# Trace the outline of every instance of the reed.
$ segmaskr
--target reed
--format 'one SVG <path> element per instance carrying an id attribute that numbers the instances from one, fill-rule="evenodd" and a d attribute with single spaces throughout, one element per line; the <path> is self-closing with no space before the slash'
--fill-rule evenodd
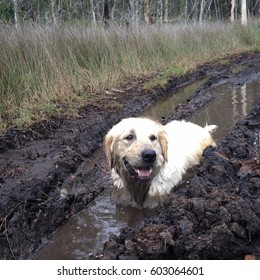
<path id="1" fill-rule="evenodd" d="M 260 41 L 259 29 L 256 23 L 252 23 L 246 27 L 234 24 L 215 23 L 199 25 L 191 24 L 141 26 L 127 30 L 116 26 L 106 30 L 97 27 L 75 26 L 64 25 L 60 27 L 28 25 L 18 30 L 8 25 L 0 25 L 0 131 L 11 125 L 26 125 L 41 119 L 62 114 L 74 114 L 81 105 L 95 103 L 97 99 L 106 99 L 106 90 L 110 87 L 118 87 L 129 79 L 160 72 L 166 72 L 170 69 L 181 69 L 187 71 L 194 69 L 198 64 L 210 61 L 231 54 L 251 50 L 259 51 Z"/>

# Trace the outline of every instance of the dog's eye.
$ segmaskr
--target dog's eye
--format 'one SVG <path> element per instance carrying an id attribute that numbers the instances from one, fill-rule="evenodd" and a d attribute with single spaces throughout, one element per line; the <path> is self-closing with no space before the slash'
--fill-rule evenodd
<path id="1" fill-rule="evenodd" d="M 130 141 L 134 139 L 134 136 L 131 134 L 130 134 L 124 138 L 129 141 Z"/>
<path id="2" fill-rule="evenodd" d="M 157 138 L 155 135 L 151 135 L 149 138 L 151 141 L 155 141 Z"/>

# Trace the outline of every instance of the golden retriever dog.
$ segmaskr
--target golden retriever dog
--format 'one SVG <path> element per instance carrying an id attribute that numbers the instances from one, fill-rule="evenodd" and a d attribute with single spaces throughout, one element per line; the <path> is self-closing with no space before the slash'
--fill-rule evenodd
<path id="1" fill-rule="evenodd" d="M 206 126 L 203 128 L 195 124 L 184 121 L 173 121 L 165 125 L 163 125 L 147 118 L 128 118 L 123 120 L 113 127 L 107 134 L 104 139 L 104 150 L 111 169 L 111 174 L 114 186 L 111 197 L 115 203 L 125 205 L 131 205 L 135 207 L 147 207 L 152 208 L 163 202 L 165 197 L 181 180 L 187 169 L 199 163 L 202 157 L 203 150 L 208 146 L 216 146 L 210 133 L 216 129 L 215 125 Z"/>

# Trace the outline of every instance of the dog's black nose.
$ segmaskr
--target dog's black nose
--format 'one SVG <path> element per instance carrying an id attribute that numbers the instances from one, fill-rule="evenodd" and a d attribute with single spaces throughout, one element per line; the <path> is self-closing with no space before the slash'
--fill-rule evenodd
<path id="1" fill-rule="evenodd" d="M 146 149 L 142 151 L 142 159 L 147 162 L 152 163 L 156 160 L 156 152 L 154 150 L 150 149 Z"/>

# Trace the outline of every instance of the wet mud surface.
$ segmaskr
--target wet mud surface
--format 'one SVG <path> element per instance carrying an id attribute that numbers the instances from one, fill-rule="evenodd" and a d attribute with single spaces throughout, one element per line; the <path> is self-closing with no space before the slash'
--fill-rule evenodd
<path id="1" fill-rule="evenodd" d="M 111 186 L 109 171 L 103 156 L 92 157 L 102 145 L 102 139 L 111 126 L 117 123 L 121 118 L 139 115 L 150 105 L 190 82 L 205 78 L 205 82 L 182 104 L 177 104 L 172 115 L 161 116 L 161 121 L 165 123 L 172 119 L 190 118 L 215 98 L 214 87 L 228 82 L 234 89 L 260 76 L 260 55 L 249 53 L 233 57 L 228 60 L 200 66 L 196 71 L 186 76 L 170 80 L 165 88 L 149 92 L 142 91 L 142 81 L 136 81 L 121 94 L 111 93 L 107 101 L 96 106 L 87 106 L 81 110 L 81 119 L 62 119 L 47 121 L 34 125 L 27 129 L 9 129 L 0 139 L 0 259 L 27 259 L 32 257 L 36 250 L 46 242 L 52 233 L 73 215 L 83 209 L 101 193 Z M 259 257 L 260 239 L 260 171 L 259 160 L 260 106 L 259 100 L 249 115 L 235 125 L 229 134 L 219 142 L 217 149 L 207 149 L 204 154 L 205 159 L 187 185 L 181 185 L 173 191 L 163 206 L 159 208 L 156 216 L 143 220 L 136 226 L 122 228 L 120 235 L 111 235 L 110 239 L 104 246 L 103 252 L 91 258 L 105 259 L 240 259 L 247 255 Z M 122 105 L 113 106 L 115 101 Z"/>

